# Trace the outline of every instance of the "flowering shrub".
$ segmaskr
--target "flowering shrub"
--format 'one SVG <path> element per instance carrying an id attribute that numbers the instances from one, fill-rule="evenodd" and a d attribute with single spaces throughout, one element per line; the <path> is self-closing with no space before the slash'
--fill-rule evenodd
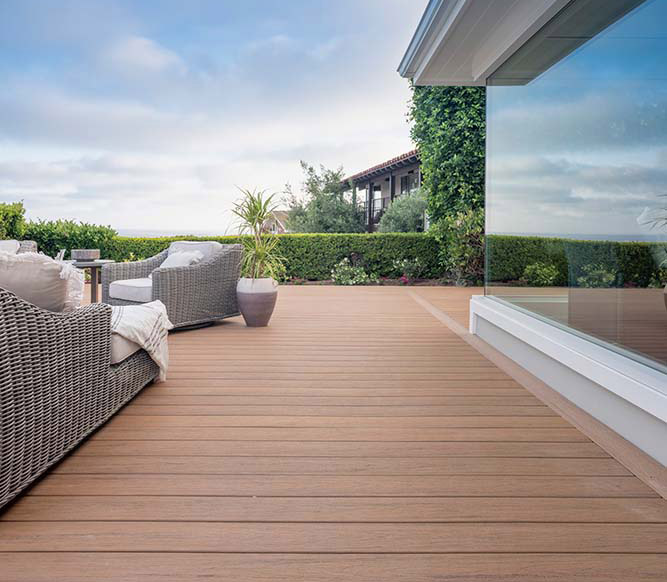
<path id="1" fill-rule="evenodd" d="M 424 263 L 418 258 L 406 258 L 404 259 L 395 259 L 393 262 L 394 271 L 400 276 L 400 281 L 406 285 L 418 278 L 424 273 Z"/>
<path id="2" fill-rule="evenodd" d="M 333 282 L 338 285 L 362 285 L 377 282 L 377 276 L 367 274 L 363 267 L 353 265 L 347 257 L 341 260 L 331 271 L 331 277 Z"/>

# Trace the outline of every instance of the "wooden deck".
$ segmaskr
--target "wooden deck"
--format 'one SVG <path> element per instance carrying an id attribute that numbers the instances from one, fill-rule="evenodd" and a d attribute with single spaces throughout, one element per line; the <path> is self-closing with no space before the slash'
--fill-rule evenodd
<path id="1" fill-rule="evenodd" d="M 348 288 L 307 286 L 282 288 L 273 324 L 267 329 L 247 329 L 238 318 L 207 329 L 171 334 L 172 363 L 169 382 L 149 387 L 112 420 L 8 509 L 0 521 L 0 581 L 77 582 L 300 581 L 410 582 L 443 581 L 602 582 L 667 579 L 667 502 L 610 456 L 468 345 L 415 299 L 415 294 L 465 325 L 469 289 Z"/>

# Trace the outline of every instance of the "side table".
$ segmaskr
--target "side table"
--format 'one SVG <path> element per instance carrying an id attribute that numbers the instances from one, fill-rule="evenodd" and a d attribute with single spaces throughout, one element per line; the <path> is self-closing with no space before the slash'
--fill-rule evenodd
<path id="1" fill-rule="evenodd" d="M 116 262 L 111 260 L 96 259 L 98 260 L 82 261 L 75 260 L 66 261 L 75 267 L 81 269 L 90 269 L 91 289 L 91 303 L 96 303 L 98 300 L 98 283 L 100 279 L 98 273 L 103 265 Z"/>

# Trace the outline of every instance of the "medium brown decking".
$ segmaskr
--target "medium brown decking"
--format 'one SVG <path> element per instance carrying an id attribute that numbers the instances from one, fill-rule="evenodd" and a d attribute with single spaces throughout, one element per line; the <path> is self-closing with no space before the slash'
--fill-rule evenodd
<path id="1" fill-rule="evenodd" d="M 283 287 L 272 325 L 266 329 L 249 329 L 238 318 L 214 327 L 171 335 L 172 363 L 169 382 L 147 388 L 133 402 L 5 512 L 0 527 L 0 580 L 17 582 L 144 581 L 368 581 L 614 581 L 667 580 L 667 503 L 606 453 L 459 338 L 413 298 L 413 292 L 464 325 L 470 290 L 438 289 Z"/>

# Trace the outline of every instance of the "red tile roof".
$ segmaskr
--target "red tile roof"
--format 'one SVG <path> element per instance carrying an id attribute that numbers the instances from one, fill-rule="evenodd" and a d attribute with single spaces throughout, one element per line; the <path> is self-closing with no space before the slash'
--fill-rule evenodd
<path id="1" fill-rule="evenodd" d="M 412 157 L 418 156 L 418 151 L 415 149 L 367 169 L 357 173 L 345 179 L 344 182 L 354 181 L 365 176 L 389 167 L 395 164 L 406 160 Z"/>

